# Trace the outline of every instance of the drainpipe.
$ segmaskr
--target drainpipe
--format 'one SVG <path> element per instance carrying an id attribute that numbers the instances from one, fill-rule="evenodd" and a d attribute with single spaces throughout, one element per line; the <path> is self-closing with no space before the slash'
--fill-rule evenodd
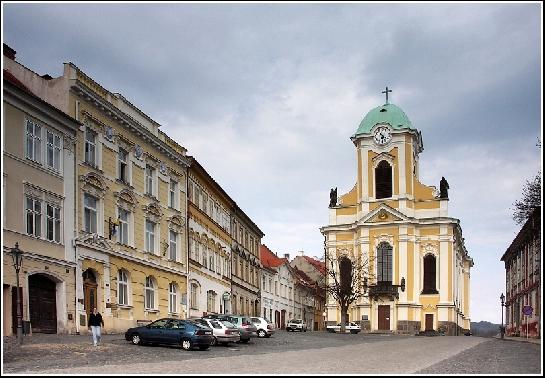
<path id="1" fill-rule="evenodd" d="M 75 265 L 74 269 L 75 299 L 75 308 L 74 319 L 76 327 L 76 334 L 79 335 L 80 333 L 80 325 L 79 318 L 80 316 L 78 306 L 78 282 L 77 278 L 78 266 L 78 258 L 77 247 L 75 241 L 76 240 L 79 227 L 78 225 L 79 221 L 78 216 L 78 209 L 79 199 L 77 188 L 78 177 L 77 164 L 77 151 L 78 145 L 77 141 L 78 135 L 78 130 L 76 130 L 75 138 L 76 138 L 74 146 L 74 155 L 73 159 L 74 165 L 74 171 L 73 169 L 74 179 L 73 181 L 74 185 L 74 222 L 73 237 L 72 242 L 74 249 L 74 259 Z M 79 116 L 76 112 L 76 118 L 77 116 L 79 121 Z"/>
<path id="2" fill-rule="evenodd" d="M 185 199 L 186 219 L 185 224 L 186 222 L 186 265 L 187 263 L 186 273 L 186 319 L 190 317 L 189 308 L 190 310 L 189 304 L 190 284 L 189 280 L 190 278 L 190 269 L 189 256 L 190 252 L 189 247 L 189 210 L 188 206 L 189 202 L 188 199 L 189 191 L 188 193 L 189 183 L 189 164 L 186 168 L 186 184 Z"/>

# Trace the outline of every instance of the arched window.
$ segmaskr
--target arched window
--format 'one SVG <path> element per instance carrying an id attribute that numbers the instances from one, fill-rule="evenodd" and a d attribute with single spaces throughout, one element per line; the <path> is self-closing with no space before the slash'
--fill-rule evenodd
<path id="1" fill-rule="evenodd" d="M 386 160 L 382 160 L 375 169 L 375 185 L 376 199 L 387 198 L 392 197 L 392 168 Z"/>
<path id="2" fill-rule="evenodd" d="M 422 294 L 437 294 L 436 285 L 436 260 L 435 255 L 429 254 L 424 257 L 424 284 Z"/>
<path id="3" fill-rule="evenodd" d="M 378 246 L 377 253 L 377 281 L 385 283 L 392 283 L 392 248 L 387 242 L 383 242 Z"/>
<path id="4" fill-rule="evenodd" d="M 169 286 L 169 312 L 172 313 L 177 313 L 178 293 L 178 289 L 176 284 L 174 283 L 170 283 Z"/>
<path id="5" fill-rule="evenodd" d="M 128 285 L 129 283 L 128 276 L 127 272 L 123 270 L 119 270 L 118 275 L 118 304 L 121 305 L 129 305 L 128 298 Z"/>
<path id="6" fill-rule="evenodd" d="M 149 277 L 146 277 L 145 288 L 145 309 L 155 309 L 155 298 L 156 286 L 154 280 L 151 276 L 147 276 Z"/>

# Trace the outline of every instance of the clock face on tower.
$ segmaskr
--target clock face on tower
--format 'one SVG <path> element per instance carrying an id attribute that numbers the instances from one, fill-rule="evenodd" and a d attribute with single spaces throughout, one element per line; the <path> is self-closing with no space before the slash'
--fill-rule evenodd
<path id="1" fill-rule="evenodd" d="M 374 140 L 377 144 L 382 145 L 386 144 L 387 143 L 391 140 L 391 134 L 389 128 L 385 126 L 379 126 L 375 131 L 374 136 Z"/>

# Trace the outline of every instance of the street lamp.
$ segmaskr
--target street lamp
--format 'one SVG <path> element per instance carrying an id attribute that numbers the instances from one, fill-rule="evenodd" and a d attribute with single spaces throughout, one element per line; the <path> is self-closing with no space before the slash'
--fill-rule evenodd
<path id="1" fill-rule="evenodd" d="M 17 310 L 16 308 L 17 314 L 17 331 L 16 335 L 18 344 L 22 344 L 22 323 L 21 302 L 21 298 L 19 292 L 19 273 L 22 265 L 23 253 L 19 248 L 17 241 L 14 248 L 11 248 L 10 254 L 11 254 L 13 261 L 13 265 L 15 269 L 16 273 L 16 302 Z"/>
<path id="2" fill-rule="evenodd" d="M 504 331 L 503 320 L 503 312 L 504 312 L 503 308 L 505 305 L 505 297 L 503 293 L 502 292 L 500 296 L 501 306 L 501 326 L 500 331 L 501 339 L 505 338 L 504 337 L 505 329 Z"/>

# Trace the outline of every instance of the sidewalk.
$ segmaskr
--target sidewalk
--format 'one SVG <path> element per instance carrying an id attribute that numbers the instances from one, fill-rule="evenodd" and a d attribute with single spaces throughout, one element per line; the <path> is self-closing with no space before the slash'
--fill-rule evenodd
<path id="1" fill-rule="evenodd" d="M 504 336 L 504 340 L 514 341 L 523 342 L 527 342 L 540 345 L 541 343 L 541 339 L 532 338 L 528 338 L 521 336 L 522 337 L 518 337 Z M 497 336 L 494 336 L 494 338 L 502 340 L 501 339 L 501 338 L 498 334 Z"/>

